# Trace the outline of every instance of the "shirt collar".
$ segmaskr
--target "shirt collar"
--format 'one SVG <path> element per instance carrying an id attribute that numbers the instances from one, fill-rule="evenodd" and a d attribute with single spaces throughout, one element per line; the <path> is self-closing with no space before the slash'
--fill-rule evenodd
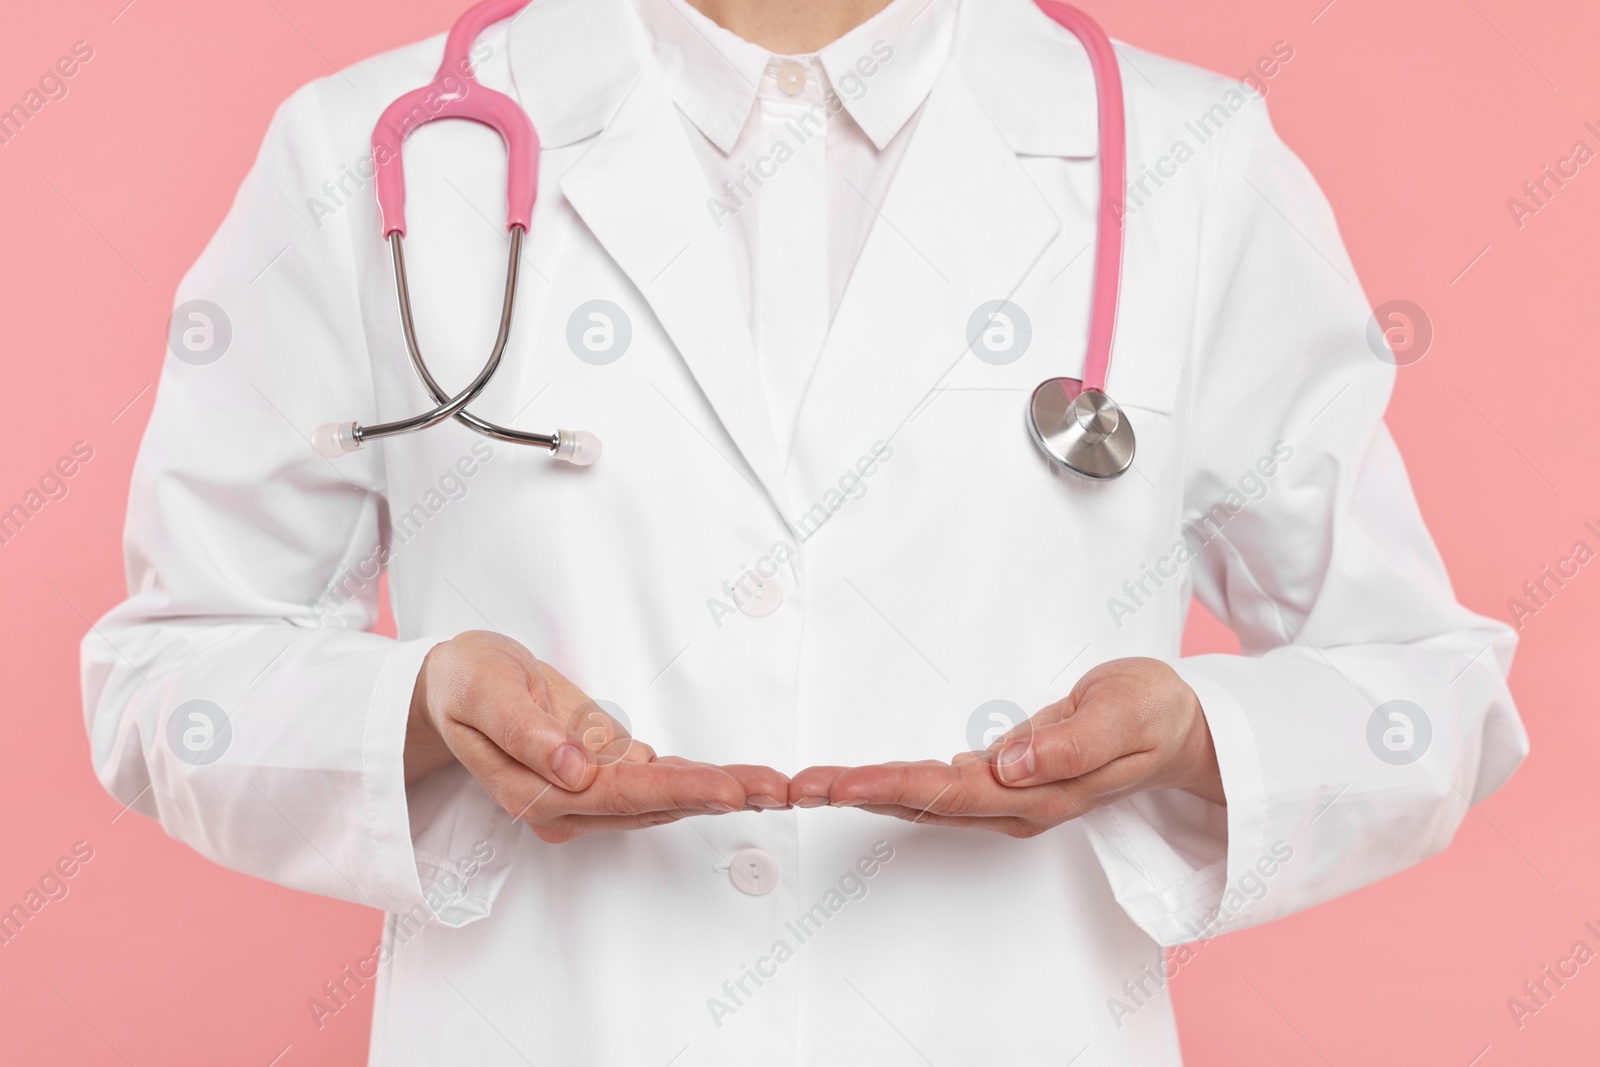
<path id="1" fill-rule="evenodd" d="M 903 128 L 926 99 L 952 51 L 958 0 L 893 0 L 883 11 L 814 54 L 829 82 L 828 90 L 880 151 Z M 777 56 L 721 27 L 682 0 L 635 0 L 639 15 L 653 40 L 653 51 L 675 104 L 723 152 L 730 152 L 748 120 L 765 80 L 773 79 L 783 60 L 814 58 Z"/>

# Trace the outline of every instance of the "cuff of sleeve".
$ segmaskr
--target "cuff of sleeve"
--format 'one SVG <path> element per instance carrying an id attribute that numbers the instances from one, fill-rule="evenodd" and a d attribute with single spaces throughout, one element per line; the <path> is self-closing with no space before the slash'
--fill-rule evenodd
<path id="1" fill-rule="evenodd" d="M 1234 886 L 1268 854 L 1264 836 L 1266 795 L 1255 739 L 1242 707 L 1229 691 L 1190 659 L 1174 665 L 1181 678 L 1196 692 L 1213 739 L 1228 805 L 1222 807 L 1177 790 L 1149 791 L 1105 805 L 1086 816 L 1092 844 L 1108 878 L 1116 900 L 1139 927 L 1160 944 L 1170 946 L 1213 936 L 1239 924 L 1244 908 L 1230 908 L 1229 901 L 1241 900 Z"/>
<path id="2" fill-rule="evenodd" d="M 408 914 L 419 920 L 457 927 L 484 917 L 509 872 L 511 833 L 497 826 L 491 811 L 499 811 L 481 790 L 460 788 L 477 784 L 461 768 L 444 769 L 408 791 L 405 781 L 404 748 L 412 696 L 424 658 L 440 639 L 424 638 L 397 643 L 379 672 L 365 717 L 362 777 L 371 868 L 369 903 L 390 912 Z M 420 800 L 427 818 L 414 818 L 412 800 Z M 461 769 L 466 784 L 450 773 Z"/>

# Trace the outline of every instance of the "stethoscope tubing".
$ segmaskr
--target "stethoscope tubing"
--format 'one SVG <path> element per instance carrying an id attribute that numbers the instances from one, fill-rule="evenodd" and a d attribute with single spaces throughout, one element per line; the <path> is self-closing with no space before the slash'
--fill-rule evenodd
<path id="1" fill-rule="evenodd" d="M 1081 381 L 1083 389 L 1104 394 L 1108 374 L 1119 303 L 1124 251 L 1124 215 L 1121 206 L 1126 179 L 1126 120 L 1122 81 L 1114 46 L 1101 27 L 1085 12 L 1056 0 L 1037 0 L 1039 7 L 1047 16 L 1076 36 L 1088 55 L 1096 87 L 1100 164 L 1096 242 L 1088 342 Z"/>
<path id="2" fill-rule="evenodd" d="M 557 437 L 509 430 L 482 419 L 465 410 L 485 389 L 498 369 L 509 339 L 515 308 L 523 230 L 519 224 L 510 228 L 509 255 L 499 329 L 492 352 L 477 376 L 467 388 L 453 397 L 440 386 L 428 367 L 417 338 L 403 248 L 403 234 L 397 231 L 389 235 L 403 333 L 412 367 L 437 404 L 432 410 L 402 420 L 357 427 L 354 432 L 357 443 L 415 432 L 453 418 L 488 436 L 555 449 Z"/>

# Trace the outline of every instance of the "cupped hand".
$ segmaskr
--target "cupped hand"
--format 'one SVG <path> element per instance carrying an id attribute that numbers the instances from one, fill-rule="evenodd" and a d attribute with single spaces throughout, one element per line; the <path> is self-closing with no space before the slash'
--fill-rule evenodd
<path id="1" fill-rule="evenodd" d="M 1028 838 L 1124 796 L 1155 788 L 1179 788 L 1221 805 L 1226 802 L 1213 742 L 1197 695 L 1169 665 L 1155 659 L 1127 658 L 1107 662 L 1087 672 L 1068 695 L 1002 736 L 987 751 L 961 753 L 948 763 L 932 761 L 847 767 L 811 767 L 792 778 L 789 799 L 793 805 L 855 807 L 923 824 L 984 829 Z"/>
<path id="2" fill-rule="evenodd" d="M 499 805 L 549 843 L 561 843 L 591 832 L 642 829 L 692 816 L 787 806 L 788 778 L 772 768 L 749 765 L 718 766 L 658 755 L 551 666 L 540 662 L 521 644 L 494 632 L 470 631 L 434 647 L 427 655 L 414 690 L 405 754 L 408 784 L 457 759 L 462 763 Z"/>

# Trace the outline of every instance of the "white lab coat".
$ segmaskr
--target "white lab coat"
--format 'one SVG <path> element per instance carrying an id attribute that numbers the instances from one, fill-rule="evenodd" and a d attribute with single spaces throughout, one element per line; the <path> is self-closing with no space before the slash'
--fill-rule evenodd
<path id="1" fill-rule="evenodd" d="M 1052 475 L 1024 431 L 1025 399 L 1038 380 L 1082 369 L 1097 169 L 1093 83 L 1082 48 L 1023 0 L 963 4 L 955 55 L 931 94 L 817 363 L 788 460 L 776 452 L 725 239 L 713 225 L 703 176 L 626 0 L 544 0 L 479 44 L 483 83 L 516 94 L 542 133 L 541 196 L 522 268 L 523 294 L 503 371 L 474 410 L 523 427 L 591 429 L 606 445 L 600 464 L 578 471 L 450 424 L 327 462 L 307 442 L 319 423 L 411 415 L 426 399 L 408 367 L 370 185 L 351 179 L 381 108 L 434 74 L 443 38 L 388 53 L 307 87 L 284 104 L 232 211 L 178 293 L 225 309 L 232 347 L 210 366 L 168 358 L 132 487 L 126 540 L 130 595 L 84 639 L 83 682 L 94 763 L 107 790 L 216 862 L 278 883 L 389 910 L 384 949 L 350 971 L 376 977 L 373 1065 L 614 1065 L 1177 1064 L 1177 1036 L 1159 973 L 1162 946 L 1278 918 L 1383 878 L 1444 848 L 1467 809 L 1507 780 L 1527 749 L 1505 682 L 1514 634 L 1457 604 L 1382 418 L 1395 373 L 1368 346 L 1369 308 L 1318 186 L 1230 80 L 1123 46 L 1133 177 L 1169 158 L 1128 222 L 1126 279 L 1109 390 L 1137 425 L 1134 472 L 1102 485 Z M 500 811 L 459 766 L 406 789 L 400 763 L 409 698 L 425 651 L 462 630 L 491 627 L 517 639 L 626 717 L 663 754 L 780 767 L 946 757 L 967 748 L 973 709 L 998 698 L 1036 711 L 1096 663 L 1128 655 L 1166 658 L 1198 692 L 1213 732 L 1229 806 L 1170 792 L 1128 798 L 1031 840 L 921 826 L 845 809 L 744 813 L 549 846 Z M 465 384 L 493 342 L 505 259 L 503 149 L 484 128 L 445 122 L 410 141 L 408 253 L 421 340 L 446 386 Z M 973 310 L 1004 297 L 1026 312 L 1033 340 L 1017 361 L 997 366 L 965 350 Z M 1424 708 L 1432 733 L 1424 758 L 1398 766 L 1376 757 L 1367 733 L 1374 708 L 1398 698 Z M 575 358 L 567 340 L 572 311 L 599 298 L 625 310 L 632 342 L 607 366 Z M 215 762 L 178 759 L 167 720 L 191 699 L 224 709 L 232 736 Z M 1178 658 L 1191 594 L 1238 631 L 1246 654 Z M 775 572 L 781 603 L 767 616 L 729 610 L 725 589 L 758 564 Z M 729 880 L 729 857 L 755 846 L 780 865 L 776 890 L 749 896 Z M 1172 555 L 1185 523 L 1208 513 L 1221 528 L 1187 564 Z M 383 556 L 401 640 L 371 635 Z"/>

